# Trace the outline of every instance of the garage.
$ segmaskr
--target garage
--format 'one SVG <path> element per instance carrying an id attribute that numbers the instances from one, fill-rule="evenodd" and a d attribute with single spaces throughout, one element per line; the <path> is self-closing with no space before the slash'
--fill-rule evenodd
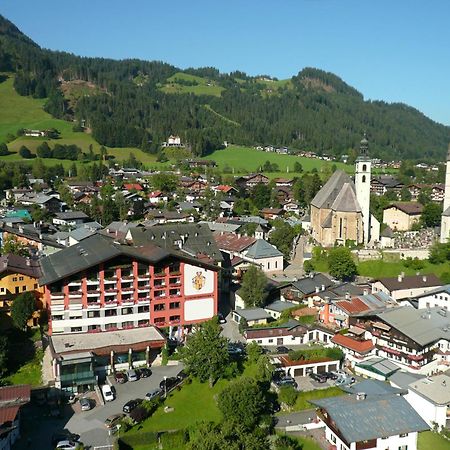
<path id="1" fill-rule="evenodd" d="M 304 376 L 304 369 L 302 368 L 296 368 L 298 369 L 294 369 L 294 377 L 300 376 Z"/>
<path id="2" fill-rule="evenodd" d="M 318 365 L 317 368 L 317 373 L 323 373 L 327 371 L 326 368 L 328 367 L 325 365 Z"/>

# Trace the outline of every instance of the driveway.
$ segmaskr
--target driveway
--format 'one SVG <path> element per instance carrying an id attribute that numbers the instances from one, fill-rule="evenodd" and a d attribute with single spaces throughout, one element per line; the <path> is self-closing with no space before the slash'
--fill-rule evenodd
<path id="1" fill-rule="evenodd" d="M 226 323 L 219 325 L 222 327 L 222 331 L 221 335 L 226 338 L 233 342 L 239 342 L 246 343 L 245 339 L 239 331 L 239 326 L 232 318 L 231 312 L 226 318 Z"/>
<path id="2" fill-rule="evenodd" d="M 124 384 L 114 384 L 116 391 L 116 400 L 108 402 L 103 406 L 99 403 L 90 411 L 81 412 L 77 406 L 73 407 L 66 405 L 64 410 L 63 417 L 58 419 L 49 417 L 44 413 L 42 407 L 32 406 L 24 417 L 26 422 L 22 434 L 22 438 L 16 450 L 28 449 L 39 450 L 47 450 L 51 449 L 50 441 L 52 433 L 65 429 L 80 435 L 80 441 L 84 443 L 86 448 L 93 448 L 97 446 L 112 444 L 113 439 L 104 425 L 105 419 L 112 414 L 121 413 L 123 405 L 131 399 L 143 398 L 148 391 L 158 387 L 164 376 L 174 376 L 183 368 L 182 364 L 174 366 L 166 366 L 152 367 L 152 375 L 148 378 L 143 378 L 135 382 L 128 382 Z M 31 438 L 32 446 L 28 446 L 27 438 Z"/>

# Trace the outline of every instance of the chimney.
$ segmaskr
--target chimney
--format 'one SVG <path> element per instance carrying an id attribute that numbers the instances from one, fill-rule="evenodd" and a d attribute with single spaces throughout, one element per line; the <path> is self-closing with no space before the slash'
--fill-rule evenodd
<path id="1" fill-rule="evenodd" d="M 346 292 L 345 297 L 346 300 L 350 300 L 350 293 L 348 292 Z"/>
<path id="2" fill-rule="evenodd" d="M 320 290 L 319 286 L 316 286 L 315 288 L 315 292 L 318 293 L 320 292 Z"/>
<path id="3" fill-rule="evenodd" d="M 422 279 L 424 283 L 427 281 L 427 276 L 425 275 L 423 275 Z"/>
<path id="4" fill-rule="evenodd" d="M 331 301 L 329 296 L 325 296 L 325 297 L 324 299 L 326 304 L 331 304 Z"/>
<path id="5" fill-rule="evenodd" d="M 325 286 L 323 283 L 321 286 L 321 291 L 325 291 Z"/>
<path id="6" fill-rule="evenodd" d="M 314 278 L 314 274 L 312 271 L 309 275 L 309 276 L 312 280 Z"/>
<path id="7" fill-rule="evenodd" d="M 27 257 L 26 260 L 26 264 L 27 266 L 31 266 L 31 261 L 30 257 Z"/>
<path id="8" fill-rule="evenodd" d="M 369 292 L 368 289 L 363 289 L 363 294 L 364 296 L 368 295 Z"/>
<path id="9" fill-rule="evenodd" d="M 403 280 L 403 274 L 404 273 L 398 275 L 398 281 L 400 284 Z"/>
<path id="10" fill-rule="evenodd" d="M 362 392 L 358 392 L 356 395 L 356 400 L 361 401 L 366 399 L 366 393 Z"/>

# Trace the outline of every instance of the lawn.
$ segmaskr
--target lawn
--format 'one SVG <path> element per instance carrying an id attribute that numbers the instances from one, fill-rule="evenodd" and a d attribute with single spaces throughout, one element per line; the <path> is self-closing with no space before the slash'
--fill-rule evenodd
<path id="1" fill-rule="evenodd" d="M 429 431 L 419 433 L 418 442 L 418 450 L 427 450 L 431 449 L 436 450 L 448 450 L 450 447 L 450 442 L 441 436 L 436 433 Z"/>
<path id="2" fill-rule="evenodd" d="M 194 379 L 191 384 L 184 385 L 181 390 L 172 392 L 164 404 L 174 408 L 174 411 L 170 413 L 165 413 L 162 407 L 158 408 L 151 418 L 145 421 L 140 428 L 141 432 L 174 430 L 185 428 L 202 421 L 220 422 L 221 418 L 221 414 L 216 404 L 215 396 L 221 392 L 228 383 L 226 380 L 220 380 L 211 389 L 208 383 L 200 383 L 198 380 Z"/>
<path id="3" fill-rule="evenodd" d="M 334 386 L 329 388 L 310 391 L 300 392 L 297 398 L 296 404 L 294 406 L 292 410 L 295 411 L 299 411 L 313 408 L 313 405 L 309 404 L 309 400 L 314 400 L 323 398 L 336 396 L 343 395 L 343 391 L 339 388 Z"/>
<path id="4" fill-rule="evenodd" d="M 217 150 L 203 159 L 214 160 L 222 172 L 225 167 L 237 174 L 244 174 L 259 171 L 266 161 L 278 164 L 279 168 L 279 172 L 275 173 L 265 173 L 270 177 L 288 177 L 298 175 L 294 171 L 294 165 L 297 161 L 301 164 L 305 172 L 310 171 L 314 168 L 320 170 L 327 166 L 331 167 L 334 163 L 339 168 L 348 172 L 353 172 L 353 166 L 344 164 L 339 162 L 333 163 L 320 160 L 292 155 L 284 155 L 271 152 L 260 151 L 253 148 L 232 145 L 222 150 Z"/>
<path id="5" fill-rule="evenodd" d="M 286 434 L 292 439 L 295 440 L 301 445 L 301 449 L 304 450 L 321 450 L 321 447 L 312 439 L 306 437 L 302 437 L 296 436 L 290 434 Z"/>
<path id="6" fill-rule="evenodd" d="M 42 383 L 42 366 L 43 352 L 40 348 L 36 353 L 33 359 L 22 366 L 18 370 L 18 371 L 5 378 L 5 381 L 10 383 L 14 385 L 23 384 L 29 384 L 32 386 L 40 386 Z"/>
<path id="7" fill-rule="evenodd" d="M 410 268 L 406 268 L 401 261 L 396 261 L 375 260 L 371 261 L 366 261 L 358 263 L 358 272 L 360 275 L 374 278 L 385 277 L 394 277 L 403 272 L 407 275 L 416 275 L 417 270 Z M 421 274 L 433 273 L 439 276 L 444 272 L 450 270 L 448 263 L 438 264 L 432 264 L 427 261 L 424 261 L 424 268 L 420 270 Z"/>

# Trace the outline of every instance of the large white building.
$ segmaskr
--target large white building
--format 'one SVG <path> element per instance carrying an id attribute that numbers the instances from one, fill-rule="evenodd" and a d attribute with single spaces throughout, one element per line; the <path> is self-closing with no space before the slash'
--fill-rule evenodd
<path id="1" fill-rule="evenodd" d="M 446 166 L 445 189 L 444 199 L 443 206 L 443 212 L 441 222 L 441 232 L 440 239 L 441 243 L 446 243 L 450 236 L 450 144 L 449 144 L 447 156 Z"/>

